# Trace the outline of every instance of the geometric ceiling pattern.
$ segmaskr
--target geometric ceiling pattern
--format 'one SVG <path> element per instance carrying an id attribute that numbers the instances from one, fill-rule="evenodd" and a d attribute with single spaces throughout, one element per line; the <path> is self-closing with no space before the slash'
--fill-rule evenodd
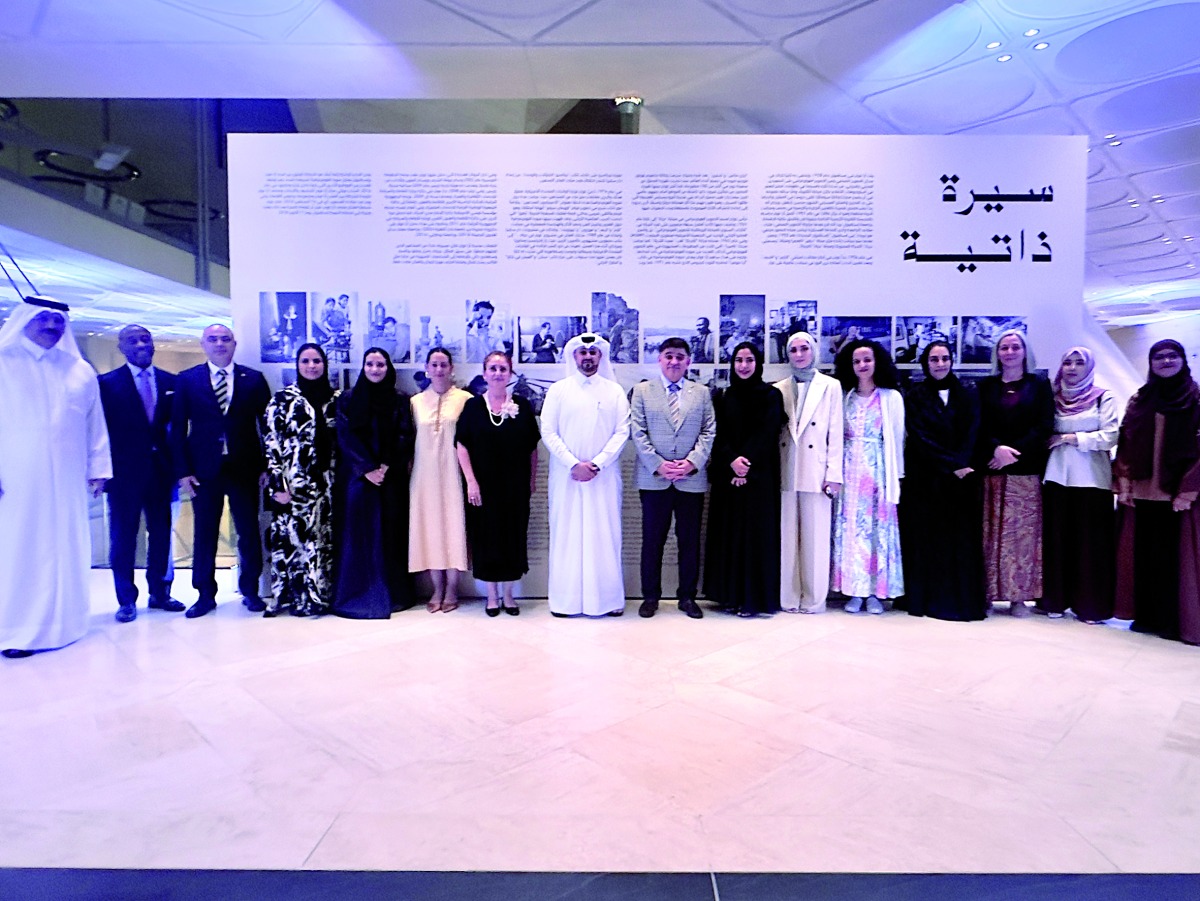
<path id="1" fill-rule="evenodd" d="M 644 97 L 643 133 L 1022 134 L 1086 135 L 1089 151 L 1085 300 L 1101 322 L 1130 325 L 1200 308 L 1200 2 L 1093 0 L 456 0 L 69 0 L 6 0 L 0 15 L 0 97 L 266 97 L 290 99 L 301 130 L 410 131 L 538 131 L 565 101 L 633 93 Z"/>

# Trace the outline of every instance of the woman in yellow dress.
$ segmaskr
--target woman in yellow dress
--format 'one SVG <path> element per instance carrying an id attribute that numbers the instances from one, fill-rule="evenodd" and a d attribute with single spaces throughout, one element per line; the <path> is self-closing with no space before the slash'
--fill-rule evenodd
<path id="1" fill-rule="evenodd" d="M 450 353 L 441 346 L 428 351 L 425 368 L 430 384 L 424 391 L 412 397 L 411 402 L 416 438 L 410 487 L 409 572 L 428 571 L 434 587 L 427 607 L 430 612 L 449 612 L 457 608 L 457 572 L 469 569 L 462 478 L 456 454 L 455 436 L 458 419 L 471 394 L 453 385 L 453 363 Z"/>

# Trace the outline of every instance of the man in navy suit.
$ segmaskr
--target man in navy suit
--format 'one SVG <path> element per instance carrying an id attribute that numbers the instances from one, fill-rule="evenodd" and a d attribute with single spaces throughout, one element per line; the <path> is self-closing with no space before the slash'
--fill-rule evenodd
<path id="1" fill-rule="evenodd" d="M 171 435 L 175 470 L 181 492 L 191 497 L 194 523 L 193 562 L 193 585 L 200 597 L 186 612 L 188 618 L 203 616 L 216 608 L 215 560 L 220 522 L 226 496 L 237 535 L 239 586 L 244 605 L 252 612 L 262 612 L 266 606 L 257 593 L 263 562 L 258 523 L 259 495 L 266 482 L 266 464 L 259 425 L 271 394 L 262 372 L 232 362 L 237 343 L 231 328 L 217 324 L 205 328 L 200 343 L 208 362 L 185 370 L 177 376 Z"/>
<path id="2" fill-rule="evenodd" d="M 114 476 L 106 485 L 110 524 L 110 563 L 119 607 L 114 617 L 121 623 L 136 619 L 138 591 L 133 580 L 137 531 L 144 512 L 147 531 L 147 579 L 150 608 L 176 612 L 184 610 L 184 605 L 170 597 L 172 577 L 169 557 L 171 541 L 171 506 L 175 480 L 167 437 L 177 377 L 151 365 L 155 350 L 152 334 L 141 325 L 128 325 L 118 335 L 118 348 L 127 360 L 126 364 L 99 377 L 100 394 L 110 438 Z"/>

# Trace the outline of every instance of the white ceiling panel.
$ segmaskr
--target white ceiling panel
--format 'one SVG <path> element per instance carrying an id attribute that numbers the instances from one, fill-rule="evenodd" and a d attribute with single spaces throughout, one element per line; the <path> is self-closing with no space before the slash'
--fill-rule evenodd
<path id="1" fill-rule="evenodd" d="M 543 31 L 536 37 L 539 44 L 575 44 L 579 45 L 618 44 L 622 45 L 703 43 L 715 45 L 741 43 L 756 46 L 761 43 L 761 38 L 701 0 L 673 0 L 673 15 L 664 17 L 658 5 L 640 0 L 597 0 L 580 11 Z"/>

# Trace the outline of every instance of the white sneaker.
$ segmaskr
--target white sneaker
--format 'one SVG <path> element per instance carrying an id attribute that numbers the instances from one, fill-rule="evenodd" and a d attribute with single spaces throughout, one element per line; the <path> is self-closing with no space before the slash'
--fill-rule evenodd
<path id="1" fill-rule="evenodd" d="M 852 597 L 845 603 L 845 612 L 854 614 L 861 612 L 863 608 L 864 600 L 862 597 Z"/>
<path id="2" fill-rule="evenodd" d="M 876 615 L 884 613 L 884 607 L 880 600 L 873 596 L 872 596 L 867 599 L 866 607 L 869 614 L 876 614 Z"/>

